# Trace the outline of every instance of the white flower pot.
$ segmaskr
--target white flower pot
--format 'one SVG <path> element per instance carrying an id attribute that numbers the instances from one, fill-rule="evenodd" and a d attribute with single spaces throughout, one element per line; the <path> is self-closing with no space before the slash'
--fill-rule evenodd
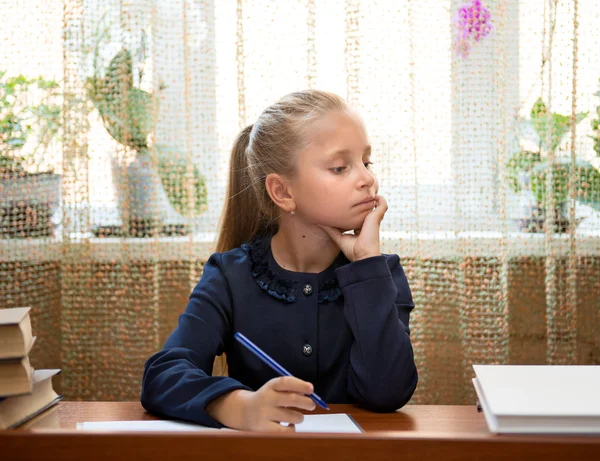
<path id="1" fill-rule="evenodd" d="M 41 173 L 37 174 L 16 175 L 0 179 L 0 238 L 24 238 L 47 237 L 52 235 L 53 225 L 50 219 L 59 206 L 61 193 L 61 176 L 53 173 Z"/>

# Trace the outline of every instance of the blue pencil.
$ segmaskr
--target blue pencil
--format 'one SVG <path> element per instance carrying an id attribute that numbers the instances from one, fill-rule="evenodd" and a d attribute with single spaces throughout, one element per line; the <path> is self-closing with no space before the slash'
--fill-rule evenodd
<path id="1" fill-rule="evenodd" d="M 286 370 L 273 359 L 257 346 L 242 334 L 236 331 L 234 338 L 276 372 L 282 376 L 294 376 Z M 308 395 L 316 404 L 329 411 L 329 407 L 317 394 L 313 393 Z"/>

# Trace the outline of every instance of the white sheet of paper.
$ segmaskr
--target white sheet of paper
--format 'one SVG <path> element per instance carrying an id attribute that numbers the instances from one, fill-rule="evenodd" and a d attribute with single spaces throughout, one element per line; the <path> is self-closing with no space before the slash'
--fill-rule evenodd
<path id="1" fill-rule="evenodd" d="M 317 415 L 305 415 L 304 421 L 300 424 L 296 426 L 296 432 L 348 433 L 361 433 L 361 430 L 347 414 L 321 414 Z"/>
<path id="2" fill-rule="evenodd" d="M 94 430 L 124 432 L 184 432 L 203 431 L 230 430 L 228 429 L 216 429 L 190 423 L 184 422 L 165 420 L 149 420 L 147 421 L 114 421 L 92 422 L 83 422 L 77 423 L 77 429 L 82 430 Z M 304 422 L 296 426 L 296 431 L 304 433 L 361 433 L 361 430 L 347 414 L 322 414 L 320 415 L 305 415 Z"/>
<path id="3" fill-rule="evenodd" d="M 152 432 L 156 431 L 163 432 L 182 432 L 209 431 L 220 430 L 215 428 L 211 428 L 191 423 L 166 420 L 146 420 L 142 421 L 114 421 L 92 422 L 83 422 L 77 423 L 77 429 L 82 430 L 97 430 L 106 431 L 129 432 Z"/>

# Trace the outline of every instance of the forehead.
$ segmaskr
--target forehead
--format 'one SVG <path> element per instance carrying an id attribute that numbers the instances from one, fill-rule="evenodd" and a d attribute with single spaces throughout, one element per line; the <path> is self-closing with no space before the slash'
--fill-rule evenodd
<path id="1" fill-rule="evenodd" d="M 363 122 L 357 115 L 350 112 L 332 112 L 317 120 L 311 127 L 311 136 L 312 146 L 317 148 L 321 151 L 328 151 L 338 149 L 357 149 L 361 150 L 368 144 L 368 140 L 365 128 Z"/>

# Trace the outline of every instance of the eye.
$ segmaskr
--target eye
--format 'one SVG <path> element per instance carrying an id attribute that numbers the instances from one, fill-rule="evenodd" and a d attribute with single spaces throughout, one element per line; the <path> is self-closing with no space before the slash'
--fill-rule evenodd
<path id="1" fill-rule="evenodd" d="M 369 161 L 370 162 L 364 162 L 364 164 L 365 168 L 370 169 L 371 169 L 371 165 L 373 165 L 373 163 Z"/>
<path id="2" fill-rule="evenodd" d="M 329 168 L 331 169 L 329 170 L 336 174 L 339 174 L 345 171 L 346 170 L 346 166 L 340 166 L 338 167 Z"/>

